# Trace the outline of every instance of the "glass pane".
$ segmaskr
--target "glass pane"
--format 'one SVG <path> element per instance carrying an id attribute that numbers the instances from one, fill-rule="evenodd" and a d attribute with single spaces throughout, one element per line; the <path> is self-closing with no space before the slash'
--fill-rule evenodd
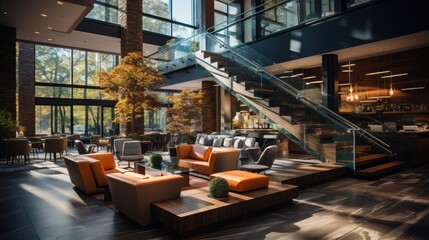
<path id="1" fill-rule="evenodd" d="M 98 86 L 98 82 L 94 79 L 94 77 L 96 73 L 100 68 L 98 59 L 100 54 L 92 52 L 87 52 L 87 85 L 90 86 Z"/>
<path id="2" fill-rule="evenodd" d="M 36 97 L 55 98 L 67 98 L 65 99 L 71 98 L 71 88 L 69 87 L 61 87 L 41 86 L 36 86 L 35 89 L 35 93 Z"/>
<path id="3" fill-rule="evenodd" d="M 179 38 L 185 38 L 189 37 L 193 34 L 194 30 L 193 28 L 187 27 L 181 25 L 175 24 L 173 24 L 173 36 Z"/>
<path id="4" fill-rule="evenodd" d="M 115 135 L 115 125 L 113 122 L 114 115 L 113 110 L 113 108 L 109 107 L 104 107 L 103 110 L 103 136 L 108 136 Z"/>
<path id="5" fill-rule="evenodd" d="M 169 22 L 163 21 L 156 19 L 148 17 L 143 16 L 143 30 L 145 30 L 162 34 L 167 35 L 171 35 L 171 25 Z"/>
<path id="6" fill-rule="evenodd" d="M 99 106 L 88 106 L 86 107 L 87 119 L 88 131 L 88 135 L 101 134 L 101 107 Z"/>
<path id="7" fill-rule="evenodd" d="M 70 111 L 71 107 L 69 106 L 54 106 L 52 107 L 53 113 L 52 113 L 54 121 L 53 130 L 54 135 L 56 133 L 70 134 L 71 132 Z"/>
<path id="8" fill-rule="evenodd" d="M 71 50 L 63 48 L 36 45 L 35 62 L 35 81 L 38 82 L 56 83 L 65 84 L 70 84 L 71 56 Z"/>
<path id="9" fill-rule="evenodd" d="M 106 3 L 111 5 L 118 6 L 118 0 L 97 0 L 94 2 L 99 2 Z"/>
<path id="10" fill-rule="evenodd" d="M 368 2 L 372 1 L 370 0 L 349 0 L 349 4 L 348 2 L 349 7 L 352 7 Z"/>
<path id="11" fill-rule="evenodd" d="M 93 8 L 91 11 L 86 17 L 89 18 L 101 21 L 103 21 L 117 24 L 118 22 L 118 11 L 116 8 L 112 8 L 108 6 L 100 4 L 95 3 Z"/>
<path id="12" fill-rule="evenodd" d="M 173 1 L 173 7 L 172 12 L 173 10 L 172 16 L 173 14 L 172 19 L 173 20 L 191 25 L 195 24 L 194 18 L 195 19 L 194 9 L 195 9 L 194 5 L 194 1 L 189 1 L 191 0 L 185 1 L 181 1 L 175 0 L 177 1 Z"/>
<path id="13" fill-rule="evenodd" d="M 85 51 L 75 50 L 73 50 L 73 84 L 76 85 L 85 85 L 85 78 L 86 74 L 85 63 Z"/>
<path id="14" fill-rule="evenodd" d="M 77 105 L 73 106 L 73 133 L 76 134 L 84 134 L 86 133 L 85 126 L 85 115 L 86 117 L 85 110 L 85 106 L 75 106 Z"/>
<path id="15" fill-rule="evenodd" d="M 143 2 L 143 12 L 146 13 L 157 16 L 165 18 L 170 19 L 170 11 L 169 0 L 146 0 L 144 1 Z"/>
<path id="16" fill-rule="evenodd" d="M 227 15 L 225 15 L 218 13 L 215 12 L 214 17 L 215 30 L 217 30 L 221 28 L 226 26 L 227 22 L 226 24 L 227 19 Z M 220 23 L 225 23 L 223 24 Z M 220 24 L 222 25 L 219 25 Z"/>
<path id="17" fill-rule="evenodd" d="M 39 105 L 35 106 L 35 128 L 36 134 L 51 134 L 51 106 L 50 106 Z"/>
<path id="18" fill-rule="evenodd" d="M 215 1 L 215 10 L 227 13 L 227 4 L 223 3 L 219 1 Z"/>

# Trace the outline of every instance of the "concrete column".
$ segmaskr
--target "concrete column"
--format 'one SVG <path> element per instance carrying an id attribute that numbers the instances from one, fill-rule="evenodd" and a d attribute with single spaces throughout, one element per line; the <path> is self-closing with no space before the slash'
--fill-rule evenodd
<path id="1" fill-rule="evenodd" d="M 19 43 L 19 56 L 18 63 L 19 73 L 18 77 L 19 81 L 19 94 L 18 98 L 19 104 L 19 122 L 21 126 L 26 126 L 25 136 L 35 136 L 35 45 L 28 43 Z"/>

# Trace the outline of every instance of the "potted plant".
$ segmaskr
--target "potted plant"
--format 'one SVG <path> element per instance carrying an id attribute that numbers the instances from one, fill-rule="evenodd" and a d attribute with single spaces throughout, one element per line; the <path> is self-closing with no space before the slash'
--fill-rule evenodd
<path id="1" fill-rule="evenodd" d="M 226 179 L 221 177 L 216 177 L 210 180 L 209 191 L 210 192 L 209 197 L 210 197 L 221 200 L 227 199 L 229 197 L 228 192 L 229 194 L 229 185 Z"/>
<path id="2" fill-rule="evenodd" d="M 16 122 L 13 118 L 11 113 L 9 111 L 2 109 L 0 109 L 0 139 L 3 139 L 12 136 L 14 136 L 16 128 Z"/>
<path id="3" fill-rule="evenodd" d="M 159 154 L 151 154 L 150 158 L 149 159 L 150 164 L 155 167 L 160 167 L 163 160 L 162 156 Z"/>

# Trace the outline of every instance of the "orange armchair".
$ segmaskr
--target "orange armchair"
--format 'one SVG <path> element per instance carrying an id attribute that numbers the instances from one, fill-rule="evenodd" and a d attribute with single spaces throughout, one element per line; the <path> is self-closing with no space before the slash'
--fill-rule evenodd
<path id="1" fill-rule="evenodd" d="M 68 156 L 64 158 L 66 165 L 71 181 L 76 187 L 80 189 L 87 194 L 90 194 L 100 192 L 107 187 L 107 182 L 106 175 L 110 173 L 122 173 L 126 171 L 117 167 L 112 153 L 95 153 L 93 154 L 82 155 L 76 156 Z"/>

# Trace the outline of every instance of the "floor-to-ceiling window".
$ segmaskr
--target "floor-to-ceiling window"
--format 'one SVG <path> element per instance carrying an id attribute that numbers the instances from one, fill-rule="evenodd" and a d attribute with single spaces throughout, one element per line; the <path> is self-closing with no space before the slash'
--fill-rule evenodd
<path id="1" fill-rule="evenodd" d="M 167 35 L 178 38 L 184 38 L 191 35 L 197 27 L 196 18 L 196 5 L 195 0 L 148 0 L 143 2 L 143 30 Z"/>
<path id="2" fill-rule="evenodd" d="M 110 54 L 101 53 L 40 45 L 36 45 L 35 73 L 36 117 L 36 133 L 74 133 L 87 135 L 98 134 L 109 135 L 115 133 L 115 129 L 116 125 L 112 123 L 114 116 L 113 108 L 115 104 L 115 100 L 103 92 L 99 87 L 94 77 L 97 71 L 109 71 L 118 63 L 118 56 Z"/>
<path id="3" fill-rule="evenodd" d="M 95 0 L 93 9 L 91 11 L 86 17 L 89 18 L 107 22 L 118 24 L 118 0 Z"/>

